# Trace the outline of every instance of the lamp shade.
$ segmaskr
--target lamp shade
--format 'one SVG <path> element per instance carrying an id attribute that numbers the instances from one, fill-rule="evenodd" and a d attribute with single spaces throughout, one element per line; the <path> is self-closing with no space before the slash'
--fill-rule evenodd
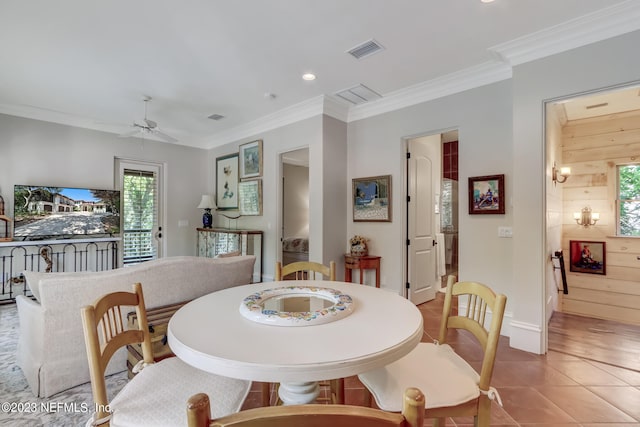
<path id="1" fill-rule="evenodd" d="M 197 207 L 197 208 L 208 209 L 216 209 L 216 206 L 210 195 L 202 195 L 201 201 Z"/>

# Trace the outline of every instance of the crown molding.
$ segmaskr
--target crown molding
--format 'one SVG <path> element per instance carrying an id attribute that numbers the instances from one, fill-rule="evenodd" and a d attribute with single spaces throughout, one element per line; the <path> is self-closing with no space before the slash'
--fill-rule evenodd
<path id="1" fill-rule="evenodd" d="M 207 147 L 211 148 L 230 143 L 281 127 L 318 115 L 323 114 L 325 96 L 321 95 L 291 106 L 255 120 L 246 124 L 235 127 L 218 133 L 207 139 Z"/>
<path id="2" fill-rule="evenodd" d="M 0 114 L 2 114 L 41 121 L 55 124 L 68 126 L 119 135 L 120 134 L 131 130 L 130 126 L 101 123 L 93 119 L 87 117 L 65 113 L 53 110 L 22 104 L 0 104 Z M 159 142 L 167 142 L 154 135 L 147 135 L 141 139 Z M 182 141 L 181 138 L 180 145 L 191 145 Z M 129 138 L 141 138 L 133 136 Z"/>
<path id="3" fill-rule="evenodd" d="M 345 122 L 347 121 L 349 108 L 347 105 L 331 97 L 323 95 L 316 97 L 270 114 L 247 124 L 236 127 L 219 133 L 208 139 L 206 145 L 211 148 L 241 140 L 255 135 L 264 132 L 275 129 L 306 119 L 319 115 L 325 114 Z"/>
<path id="4" fill-rule="evenodd" d="M 92 119 L 48 109 L 22 104 L 0 104 L 0 113 L 8 115 L 26 118 L 53 123 L 66 125 L 76 127 L 109 132 L 114 132 L 113 127 L 108 125 L 101 125 Z"/>
<path id="5" fill-rule="evenodd" d="M 636 0 L 628 0 L 616 5 L 564 22 L 564 23 L 488 48 L 510 65 L 514 66 L 552 55 L 634 31 L 640 30 L 640 2 Z"/>
<path id="6" fill-rule="evenodd" d="M 348 122 L 349 112 L 350 108 L 350 104 L 348 104 L 344 101 L 342 101 L 333 96 L 324 96 L 324 103 L 323 114 L 333 117 L 344 122 Z"/>
<path id="7" fill-rule="evenodd" d="M 491 61 L 408 87 L 392 92 L 380 99 L 350 108 L 348 122 L 354 121 L 381 114 L 443 97 L 481 86 L 512 78 L 512 68 L 500 61 Z"/>

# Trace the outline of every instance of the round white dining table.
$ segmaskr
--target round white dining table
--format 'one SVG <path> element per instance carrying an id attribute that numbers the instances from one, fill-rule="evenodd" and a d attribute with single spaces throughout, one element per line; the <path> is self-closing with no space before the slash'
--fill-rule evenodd
<path id="1" fill-rule="evenodd" d="M 168 342 L 175 355 L 192 366 L 208 372 L 228 377 L 247 380 L 280 383 L 279 394 L 284 404 L 300 404 L 314 402 L 319 392 L 318 381 L 352 376 L 389 364 L 408 354 L 420 342 L 423 332 L 423 318 L 416 306 L 408 300 L 395 293 L 382 289 L 352 283 L 304 280 L 260 283 L 229 288 L 200 297 L 183 306 L 171 318 L 168 328 Z M 334 289 L 351 297 L 353 310 L 350 314 L 332 322 L 302 326 L 285 326 L 259 323 L 241 314 L 240 306 L 245 298 L 257 292 L 289 286 L 318 287 Z"/>

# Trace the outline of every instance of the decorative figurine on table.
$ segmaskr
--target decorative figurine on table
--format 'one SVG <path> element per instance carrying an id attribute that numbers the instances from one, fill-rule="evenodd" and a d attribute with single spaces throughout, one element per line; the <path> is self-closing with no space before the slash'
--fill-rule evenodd
<path id="1" fill-rule="evenodd" d="M 350 252 L 352 256 L 364 256 L 368 255 L 368 250 L 367 243 L 368 239 L 362 236 L 356 235 L 350 239 Z"/>

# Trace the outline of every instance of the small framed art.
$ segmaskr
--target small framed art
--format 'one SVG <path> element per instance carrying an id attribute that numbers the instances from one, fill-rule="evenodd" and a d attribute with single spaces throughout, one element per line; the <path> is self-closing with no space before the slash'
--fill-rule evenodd
<path id="1" fill-rule="evenodd" d="M 232 210 L 238 208 L 238 153 L 228 155 L 216 158 L 216 204 L 218 210 Z"/>
<path id="2" fill-rule="evenodd" d="M 505 214 L 504 185 L 504 174 L 496 175 L 473 177 L 469 177 L 468 181 L 469 205 L 469 214 Z"/>
<path id="3" fill-rule="evenodd" d="M 362 178 L 357 178 L 352 180 L 352 189 L 353 221 L 368 221 L 391 222 L 391 175 Z"/>
<path id="4" fill-rule="evenodd" d="M 570 240 L 570 271 L 574 272 L 595 274 L 606 275 L 606 242 L 592 241 Z"/>
<path id="5" fill-rule="evenodd" d="M 240 178 L 243 179 L 254 178 L 262 176 L 263 161 L 262 160 L 262 140 L 257 140 L 244 144 L 240 145 L 239 149 L 240 163 Z"/>
<path id="6" fill-rule="evenodd" d="M 253 180 L 249 180 L 243 181 L 238 184 L 239 206 L 240 215 L 262 215 L 262 179 L 255 179 Z"/>

